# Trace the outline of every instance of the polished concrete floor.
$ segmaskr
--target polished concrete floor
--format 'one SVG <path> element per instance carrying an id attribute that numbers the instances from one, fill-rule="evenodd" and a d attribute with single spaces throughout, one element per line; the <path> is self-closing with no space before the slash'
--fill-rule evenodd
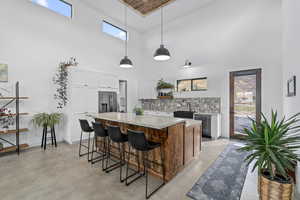
<path id="1" fill-rule="evenodd" d="M 21 153 L 19 157 L 15 154 L 0 157 L 0 199 L 7 200 L 15 200 L 19 199 L 26 200 L 103 200 L 140 200 L 144 199 L 144 178 L 127 187 L 119 181 L 118 171 L 107 174 L 100 169 L 100 163 L 93 165 L 87 162 L 86 158 L 79 158 L 77 153 L 78 149 L 78 145 L 70 145 L 61 143 L 57 149 L 50 147 L 45 151 L 38 148 L 33 148 Z M 191 188 L 196 181 L 214 161 L 230 141 L 223 139 L 215 141 L 205 141 L 203 144 L 203 149 L 198 160 L 194 161 L 171 181 L 155 194 L 151 199 L 156 200 L 182 200 L 189 199 L 185 195 Z M 256 189 L 256 180 L 255 173 L 248 172 L 241 200 L 254 200 L 258 199 Z M 153 179 L 152 184 L 157 181 Z"/>

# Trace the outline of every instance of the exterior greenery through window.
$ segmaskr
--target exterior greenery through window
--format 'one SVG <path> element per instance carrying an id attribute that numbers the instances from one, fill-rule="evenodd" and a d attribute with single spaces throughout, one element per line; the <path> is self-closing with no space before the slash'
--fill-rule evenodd
<path id="1" fill-rule="evenodd" d="M 207 89 L 207 77 L 205 77 L 201 78 L 191 79 L 177 80 L 177 90 L 178 92 L 187 91 L 206 91 Z"/>
<path id="2" fill-rule="evenodd" d="M 103 21 L 102 24 L 102 31 L 107 34 L 122 40 L 125 41 L 127 39 L 128 41 L 127 35 L 127 31 L 124 30 L 106 21 Z"/>
<path id="3" fill-rule="evenodd" d="M 32 2 L 39 5 L 49 9 L 57 13 L 67 17 L 72 18 L 72 5 L 69 3 L 63 0 L 31 0 L 31 2 Z"/>

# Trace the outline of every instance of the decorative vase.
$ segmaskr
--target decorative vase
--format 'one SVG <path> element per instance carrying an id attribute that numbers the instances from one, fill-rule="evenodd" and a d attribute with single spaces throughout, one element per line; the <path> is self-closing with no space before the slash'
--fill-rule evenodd
<path id="1" fill-rule="evenodd" d="M 292 179 L 291 179 L 287 182 L 279 182 L 281 181 L 270 180 L 267 176 L 262 173 L 258 178 L 258 190 L 260 198 L 260 200 L 293 200 L 294 192 L 294 184 Z"/>

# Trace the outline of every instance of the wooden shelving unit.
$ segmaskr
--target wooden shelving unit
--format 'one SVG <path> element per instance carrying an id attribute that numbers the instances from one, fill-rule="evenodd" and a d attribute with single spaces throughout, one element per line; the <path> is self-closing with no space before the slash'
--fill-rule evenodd
<path id="1" fill-rule="evenodd" d="M 13 113 L 11 114 L 0 114 L 0 118 L 2 116 L 16 116 L 17 114 L 18 113 Z M 17 115 L 27 115 L 30 113 L 20 113 Z"/>
<path id="2" fill-rule="evenodd" d="M 1 149 L 0 148 L 0 153 L 6 153 L 13 152 L 18 150 L 18 147 L 16 146 L 12 146 L 8 147 L 5 148 Z M 29 147 L 29 145 L 27 144 L 20 144 L 19 147 L 20 150 L 23 150 Z"/>
<path id="3" fill-rule="evenodd" d="M 16 97 L 0 97 L 0 100 L 9 100 L 16 99 Z M 29 99 L 29 97 L 19 97 L 20 100 L 25 99 Z"/>
<path id="4" fill-rule="evenodd" d="M 5 130 L 0 130 L 0 135 L 3 134 L 14 134 L 18 131 L 14 129 L 15 130 L 9 130 L 3 131 Z M 27 132 L 30 130 L 26 128 L 21 128 L 23 129 L 19 129 L 20 134 L 22 132 Z"/>
<path id="5" fill-rule="evenodd" d="M 5 153 L 12 152 L 16 151 L 19 155 L 21 149 L 22 150 L 27 148 L 30 146 L 27 144 L 20 144 L 20 139 L 19 137 L 21 132 L 26 132 L 30 131 L 26 128 L 21 128 L 20 130 L 20 116 L 24 115 L 28 115 L 30 113 L 20 113 L 19 110 L 19 101 L 22 100 L 30 98 L 28 97 L 20 97 L 19 94 L 19 82 L 17 82 L 15 88 L 15 96 L 7 97 L 0 97 L 0 100 L 10 100 L 4 104 L 1 108 L 2 109 L 6 107 L 12 103 L 15 103 L 15 108 L 16 112 L 15 113 L 7 114 L 0 114 L 0 117 L 8 117 L 10 116 L 15 117 L 15 129 L 7 130 L 0 130 L 0 135 L 15 134 L 15 142 L 12 142 L 6 139 L 0 137 L 0 140 L 5 141 L 3 142 L 7 143 L 11 145 L 1 149 L 0 148 L 0 153 Z"/>

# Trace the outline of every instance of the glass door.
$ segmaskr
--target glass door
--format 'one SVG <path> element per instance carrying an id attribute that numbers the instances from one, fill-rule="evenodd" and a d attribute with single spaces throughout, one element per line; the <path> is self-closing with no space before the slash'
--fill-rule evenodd
<path id="1" fill-rule="evenodd" d="M 261 106 L 261 69 L 252 69 L 254 70 L 236 71 L 230 73 L 230 137 L 241 137 L 245 135 L 244 128 L 248 129 L 251 128 L 251 121 L 249 118 L 256 120 L 260 120 Z"/>

